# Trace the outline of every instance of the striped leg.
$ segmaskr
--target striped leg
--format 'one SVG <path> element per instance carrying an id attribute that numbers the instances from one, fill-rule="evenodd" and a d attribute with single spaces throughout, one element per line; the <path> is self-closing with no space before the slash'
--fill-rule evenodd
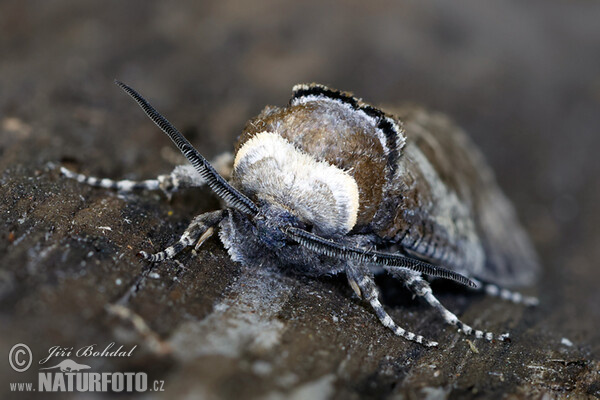
<path id="1" fill-rule="evenodd" d="M 77 173 L 76 173 L 64 167 L 60 167 L 61 174 L 68 178 L 77 180 L 77 181 L 91 186 L 117 190 L 127 192 L 138 189 L 154 190 L 159 189 L 160 182 L 159 178 L 155 179 L 141 181 L 121 180 L 117 181 L 106 178 L 98 178 Z M 161 175 L 162 178 L 167 175 Z"/>
<path id="2" fill-rule="evenodd" d="M 493 333 L 474 329 L 470 326 L 460 321 L 456 315 L 445 308 L 433 294 L 429 283 L 422 278 L 421 275 L 412 272 L 393 270 L 392 275 L 404 281 L 408 288 L 417 296 L 421 297 L 431 306 L 439 312 L 446 323 L 455 326 L 465 334 L 468 335 L 473 335 L 477 338 L 484 338 L 489 341 L 493 340 L 494 336 Z M 504 340 L 508 337 L 507 333 L 499 336 L 499 340 Z"/>
<path id="3" fill-rule="evenodd" d="M 73 172 L 66 168 L 60 167 L 61 174 L 71 179 L 75 179 L 79 182 L 93 186 L 117 190 L 123 192 L 130 192 L 134 190 L 162 190 L 169 199 L 175 191 L 189 187 L 200 187 L 205 184 L 204 180 L 192 165 L 181 165 L 176 167 L 170 174 L 159 175 L 156 179 L 152 179 L 140 181 L 124 180 L 115 180 L 104 178 L 89 177 L 85 175 Z M 214 159 L 211 164 L 223 178 L 227 179 L 231 176 L 233 165 L 233 155 L 229 152 L 225 152 Z"/>
<path id="4" fill-rule="evenodd" d="M 539 300 L 536 297 L 526 296 L 518 292 L 514 292 L 500 287 L 494 284 L 481 282 L 475 279 L 471 278 L 478 286 L 476 290 L 485 292 L 486 294 L 494 297 L 498 297 L 504 300 L 510 301 L 516 304 L 522 304 L 528 306 L 536 306 L 539 304 Z"/>
<path id="5" fill-rule="evenodd" d="M 177 166 L 170 174 L 160 175 L 155 179 L 139 181 L 125 180 L 114 180 L 106 178 L 99 178 L 88 176 L 70 171 L 67 168 L 61 167 L 61 173 L 68 178 L 74 179 L 81 183 L 87 184 L 91 186 L 117 190 L 121 192 L 130 192 L 134 190 L 162 190 L 169 199 L 174 192 L 182 188 L 202 186 L 205 183 L 201 177 L 191 165 L 185 165 L 181 166 Z"/>
<path id="6" fill-rule="evenodd" d="M 157 262 L 172 258 L 186 248 L 193 245 L 198 241 L 197 248 L 214 233 L 213 227 L 221 221 L 226 216 L 227 210 L 218 210 L 211 212 L 205 213 L 195 217 L 178 241 L 178 242 L 162 251 L 154 254 L 150 254 L 140 250 L 139 255 L 146 260 L 152 262 Z"/>
<path id="7" fill-rule="evenodd" d="M 417 343 L 430 347 L 438 346 L 437 342 L 427 340 L 423 336 L 407 331 L 396 324 L 384 309 L 378 298 L 379 292 L 374 281 L 372 273 L 366 268 L 359 267 L 351 264 L 347 266 L 346 273 L 350 284 L 354 291 L 362 298 L 368 301 L 379 319 L 384 326 L 392 330 L 396 335 Z"/>

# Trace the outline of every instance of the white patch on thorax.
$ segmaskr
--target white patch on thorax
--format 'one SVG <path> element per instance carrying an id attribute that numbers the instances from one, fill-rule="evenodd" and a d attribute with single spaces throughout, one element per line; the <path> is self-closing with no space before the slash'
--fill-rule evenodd
<path id="1" fill-rule="evenodd" d="M 262 132 L 247 141 L 237 152 L 234 163 L 233 177 L 244 193 L 268 201 L 273 201 L 288 208 L 303 221 L 310 223 L 323 233 L 332 233 L 344 234 L 351 230 L 356 223 L 359 205 L 358 185 L 352 176 L 343 170 L 328 163 L 317 160 L 312 156 L 301 151 L 278 134 L 270 132 Z"/>

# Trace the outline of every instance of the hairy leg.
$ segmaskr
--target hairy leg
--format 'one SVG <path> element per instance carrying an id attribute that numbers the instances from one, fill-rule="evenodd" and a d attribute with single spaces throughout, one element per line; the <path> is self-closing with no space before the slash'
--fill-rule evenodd
<path id="1" fill-rule="evenodd" d="M 151 262 L 157 262 L 172 258 L 186 248 L 193 245 L 197 242 L 196 249 L 207 239 L 211 236 L 214 231 L 213 227 L 219 223 L 227 214 L 227 210 L 219 210 L 211 212 L 205 213 L 195 217 L 178 241 L 178 242 L 162 251 L 154 254 L 150 254 L 140 250 L 139 255 L 143 258 Z"/>
<path id="2" fill-rule="evenodd" d="M 427 340 L 423 336 L 407 331 L 396 324 L 384 309 L 378 298 L 379 292 L 373 278 L 373 275 L 367 267 L 359 266 L 349 263 L 346 269 L 346 273 L 350 284 L 354 291 L 362 298 L 369 302 L 382 324 L 393 331 L 397 335 L 411 341 L 430 347 L 438 346 L 437 342 Z"/>
<path id="3" fill-rule="evenodd" d="M 60 168 L 61 174 L 68 178 L 77 180 L 78 182 L 98 187 L 117 190 L 121 192 L 130 192 L 136 190 L 162 190 L 169 199 L 174 192 L 183 188 L 204 186 L 205 182 L 192 165 L 182 165 L 174 168 L 174 170 L 169 174 L 160 175 L 154 179 L 138 181 L 126 180 L 114 180 L 106 178 L 99 178 L 85 175 L 74 172 L 64 167 Z M 220 175 L 227 179 L 231 176 L 233 157 L 231 153 L 227 152 L 220 155 L 211 163 Z"/>
<path id="4" fill-rule="evenodd" d="M 471 278 L 478 286 L 476 290 L 485 292 L 486 294 L 494 297 L 498 297 L 504 300 L 510 301 L 516 304 L 522 304 L 528 306 L 536 306 L 539 304 L 539 300 L 536 297 L 526 296 L 518 292 L 511 291 L 491 283 L 482 282 L 476 279 Z"/>
<path id="5" fill-rule="evenodd" d="M 158 178 L 139 181 L 125 180 L 114 180 L 106 178 L 99 178 L 85 175 L 73 172 L 64 167 L 61 167 L 61 173 L 65 176 L 91 186 L 112 189 L 122 192 L 130 192 L 136 190 L 161 190 L 170 198 L 173 192 L 183 188 L 190 187 L 202 186 L 204 182 L 197 172 L 196 172 L 191 165 L 178 166 L 169 174 L 159 175 Z"/>
<path id="6" fill-rule="evenodd" d="M 388 270 L 393 276 L 403 281 L 410 290 L 417 296 L 422 298 L 432 307 L 438 311 L 446 323 L 455 326 L 467 335 L 473 335 L 477 338 L 484 338 L 489 341 L 493 340 L 494 334 L 490 332 L 475 329 L 459 320 L 457 316 L 442 305 L 437 298 L 433 295 L 432 290 L 428 282 L 422 278 L 420 274 L 409 271 L 397 270 Z M 499 338 L 503 340 L 508 336 L 500 334 Z"/>

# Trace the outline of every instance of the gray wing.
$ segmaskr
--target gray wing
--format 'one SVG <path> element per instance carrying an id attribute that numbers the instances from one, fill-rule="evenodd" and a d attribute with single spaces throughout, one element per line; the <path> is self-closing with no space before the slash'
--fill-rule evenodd
<path id="1" fill-rule="evenodd" d="M 442 265 L 464 274 L 507 287 L 533 284 L 539 269 L 538 259 L 529 238 L 521 226 L 512 205 L 497 185 L 494 175 L 479 151 L 462 131 L 442 115 L 425 112 L 421 109 L 407 108 L 393 111 L 403 122 L 406 132 L 407 142 L 398 160 L 398 168 L 392 184 L 388 189 L 388 200 L 395 204 L 383 205 L 379 220 L 375 219 L 374 228 L 381 238 L 397 244 L 408 254 Z M 396 215 L 386 215 L 385 208 Z"/>

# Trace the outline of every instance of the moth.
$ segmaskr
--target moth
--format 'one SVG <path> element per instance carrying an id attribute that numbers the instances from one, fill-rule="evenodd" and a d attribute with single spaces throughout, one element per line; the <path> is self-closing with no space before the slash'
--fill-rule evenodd
<path id="1" fill-rule="evenodd" d="M 282 107 L 267 106 L 259 115 L 248 122 L 237 141 L 230 168 L 220 168 L 221 174 L 187 141 L 180 132 L 131 87 L 117 81 L 117 85 L 133 98 L 153 122 L 169 136 L 191 165 L 177 166 L 172 173 L 144 181 L 117 181 L 90 177 L 61 168 L 62 174 L 86 184 L 123 191 L 163 189 L 168 195 L 182 188 L 206 185 L 225 203 L 225 208 L 196 216 L 175 244 L 155 254 L 139 252 L 146 261 L 157 262 L 173 257 L 189 246 L 199 246 L 217 230 L 232 260 L 247 265 L 273 266 L 309 276 L 344 274 L 355 293 L 370 304 L 380 322 L 400 337 L 431 347 L 439 344 L 396 325 L 380 302 L 373 274 L 386 272 L 403 282 L 411 291 L 437 310 L 445 321 L 468 335 L 493 340 L 493 333 L 471 328 L 443 306 L 433 294 L 427 277 L 449 279 L 517 303 L 535 304 L 537 300 L 503 288 L 534 283 L 540 266 L 531 243 L 518 221 L 513 208 L 498 186 L 491 170 L 465 134 L 442 116 L 417 109 L 406 109 L 395 116 L 366 103 L 350 94 L 317 84 L 296 84 L 289 105 Z"/>

